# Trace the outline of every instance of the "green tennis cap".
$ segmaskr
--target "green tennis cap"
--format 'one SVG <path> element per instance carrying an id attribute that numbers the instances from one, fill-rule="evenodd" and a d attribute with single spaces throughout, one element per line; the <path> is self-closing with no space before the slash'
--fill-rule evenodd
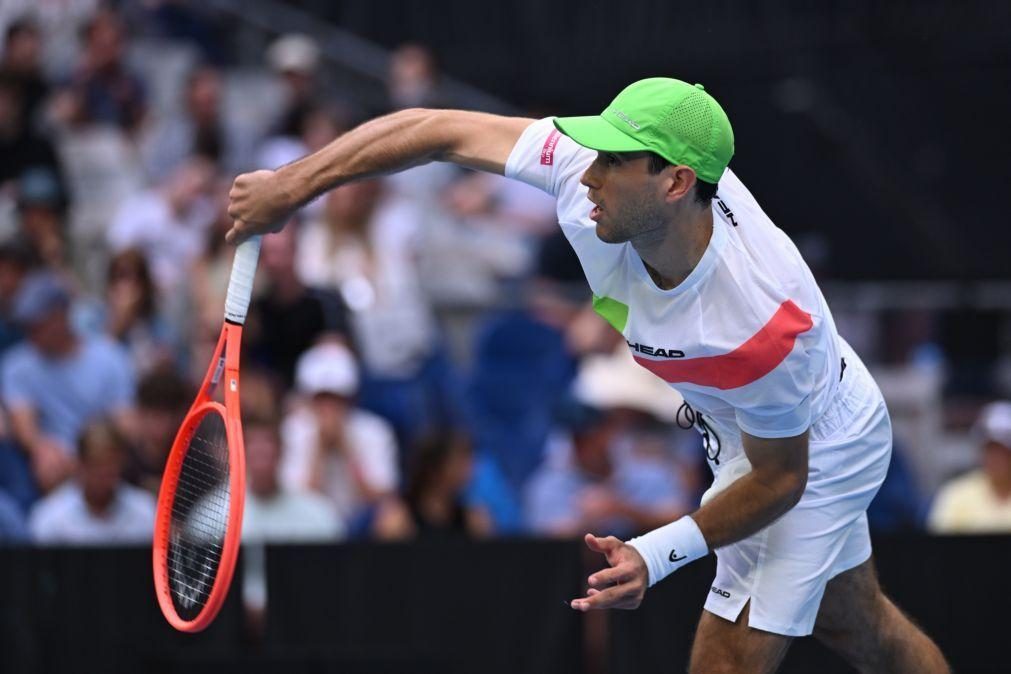
<path id="1" fill-rule="evenodd" d="M 659 77 L 640 80 L 626 87 L 599 116 L 556 118 L 554 122 L 556 128 L 582 146 L 595 150 L 609 152 L 652 151 L 674 164 L 690 166 L 701 181 L 717 184 L 734 153 L 734 136 L 728 117 L 717 101 L 699 84 L 692 85 L 676 79 Z"/>

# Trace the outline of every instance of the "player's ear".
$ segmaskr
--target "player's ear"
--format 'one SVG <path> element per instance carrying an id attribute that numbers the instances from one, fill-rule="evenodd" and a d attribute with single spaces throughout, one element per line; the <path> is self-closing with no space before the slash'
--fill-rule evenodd
<path id="1" fill-rule="evenodd" d="M 681 200 L 687 195 L 689 195 L 696 182 L 696 175 L 694 170 L 689 167 L 681 165 L 674 165 L 666 169 L 669 173 L 669 180 L 667 184 L 666 200 L 669 204 Z"/>

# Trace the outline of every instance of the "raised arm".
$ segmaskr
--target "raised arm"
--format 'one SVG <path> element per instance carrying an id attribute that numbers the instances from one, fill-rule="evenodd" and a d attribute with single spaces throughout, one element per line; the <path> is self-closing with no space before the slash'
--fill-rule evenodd
<path id="1" fill-rule="evenodd" d="M 274 171 L 262 170 L 237 176 L 230 193 L 229 213 L 235 222 L 226 237 L 229 242 L 236 243 L 251 235 L 278 230 L 294 211 L 320 194 L 347 182 L 393 172 L 434 161 L 448 161 L 470 168 L 502 174 L 510 152 L 522 133 L 533 120 L 457 110 L 409 109 L 374 119 L 339 137 L 321 150 Z"/>

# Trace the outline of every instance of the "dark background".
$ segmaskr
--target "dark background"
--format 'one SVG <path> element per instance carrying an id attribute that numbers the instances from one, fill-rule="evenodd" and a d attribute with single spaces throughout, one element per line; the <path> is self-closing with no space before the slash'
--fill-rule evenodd
<path id="1" fill-rule="evenodd" d="M 714 2 L 599 2 L 524 0 L 491 3 L 455 0 L 380 3 L 289 0 L 340 27 L 389 47 L 413 40 L 432 47 L 447 73 L 538 114 L 591 114 L 602 109 L 623 86 L 641 77 L 664 75 L 703 83 L 723 104 L 735 129 L 737 153 L 732 165 L 776 223 L 805 245 L 805 234 L 826 239 L 830 252 L 820 270 L 835 279 L 1007 279 L 1011 234 L 1006 208 L 1011 104 L 1011 2 L 977 0 L 824 2 L 722 0 Z"/>
<path id="2" fill-rule="evenodd" d="M 253 645 L 245 634 L 240 602 L 241 564 L 222 612 L 208 630 L 195 636 L 177 633 L 161 618 L 153 591 L 148 549 L 6 549 L 0 556 L 0 650 L 4 672 L 79 672 L 83 662 L 91 672 L 296 672 L 486 674 L 596 672 L 654 674 L 685 671 L 693 632 L 716 565 L 712 556 L 683 569 L 650 591 L 639 611 L 578 614 L 562 604 L 579 594 L 584 577 L 601 563 L 577 542 L 500 541 L 479 543 L 363 544 L 267 548 L 269 595 L 265 639 Z M 1011 594 L 1007 564 L 1011 556 L 1011 537 L 876 537 L 876 559 L 884 590 L 936 640 L 957 672 L 1008 672 L 1006 600 Z M 781 672 L 797 674 L 852 671 L 812 639 L 795 640 Z"/>

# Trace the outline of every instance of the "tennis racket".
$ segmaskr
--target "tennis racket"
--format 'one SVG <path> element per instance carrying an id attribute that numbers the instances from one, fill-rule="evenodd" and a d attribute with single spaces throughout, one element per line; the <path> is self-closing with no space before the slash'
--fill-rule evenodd
<path id="1" fill-rule="evenodd" d="M 242 329 L 250 300 L 260 246 L 260 237 L 256 236 L 237 246 L 226 297 L 224 323 L 208 370 L 197 395 L 175 438 L 164 472 L 159 494 L 153 542 L 153 571 L 157 598 L 163 614 L 172 626 L 183 632 L 197 632 L 207 627 L 221 608 L 232 578 L 240 541 L 245 488 L 245 465 L 240 413 L 239 386 L 239 360 Z"/>

